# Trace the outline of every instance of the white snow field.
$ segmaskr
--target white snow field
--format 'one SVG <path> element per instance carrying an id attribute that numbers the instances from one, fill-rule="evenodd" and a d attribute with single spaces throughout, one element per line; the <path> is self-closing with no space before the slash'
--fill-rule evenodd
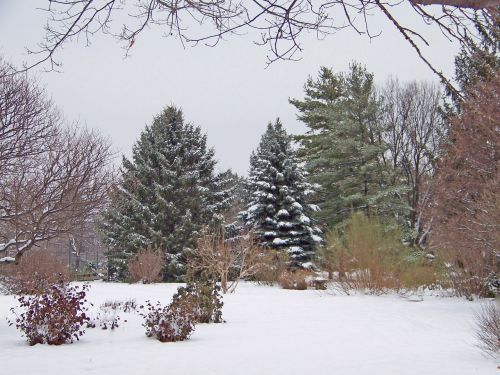
<path id="1" fill-rule="evenodd" d="M 150 375 L 209 375 L 302 375 L 306 374 L 327 375 L 446 375 L 498 374 L 497 361 L 484 356 L 474 345 L 474 312 L 480 308 L 480 303 L 460 299 L 426 296 L 422 302 L 413 302 L 397 296 L 341 296 L 319 291 L 293 291 L 244 283 L 240 285 L 234 294 L 225 296 L 223 314 L 227 324 L 199 324 L 189 341 L 174 343 L 163 343 L 146 337 L 138 314 L 121 314 L 121 326 L 115 330 L 88 329 L 84 337 L 76 343 L 60 346 L 37 345 L 30 347 L 14 327 L 9 327 L 5 318 L 16 301 L 13 296 L 0 296 L 0 374 L 11 375 L 49 374 Z M 89 296 L 96 310 L 105 300 L 123 300 L 135 298 L 139 304 L 148 299 L 168 304 L 178 284 L 133 285 L 93 282 Z"/>

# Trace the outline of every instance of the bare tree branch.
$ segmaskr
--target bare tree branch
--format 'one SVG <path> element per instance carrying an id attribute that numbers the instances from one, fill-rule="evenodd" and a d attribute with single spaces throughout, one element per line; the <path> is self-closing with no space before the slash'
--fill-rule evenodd
<path id="1" fill-rule="evenodd" d="M 153 25 L 163 27 L 165 35 L 177 38 L 182 44 L 215 46 L 227 37 L 254 29 L 260 36 L 254 43 L 269 47 L 268 64 L 280 59 L 297 60 L 302 52 L 301 38 L 304 34 L 313 31 L 319 39 L 348 27 L 360 34 L 372 38 L 380 35 L 370 30 L 370 17 L 377 10 L 381 11 L 389 21 L 412 47 L 420 58 L 452 91 L 457 92 L 447 78 L 425 57 L 419 44 L 429 45 L 429 41 L 415 29 L 406 25 L 390 9 L 410 4 L 415 13 L 425 24 L 438 26 L 444 36 L 466 46 L 473 42 L 475 31 L 471 21 L 476 20 L 487 23 L 497 11 L 498 0 L 327 0 L 318 3 L 307 0 L 123 0 L 50 0 L 44 10 L 48 15 L 45 37 L 38 47 L 28 52 L 37 55 L 36 62 L 25 66 L 24 70 L 46 63 L 55 70 L 61 65 L 55 58 L 55 54 L 66 42 L 80 37 L 89 44 L 93 35 L 99 32 L 112 35 L 122 41 L 127 54 L 144 31 Z M 113 31 L 112 18 L 116 15 L 124 18 L 120 31 Z M 443 6 L 430 8 L 424 6 L 436 3 Z"/>
<path id="2" fill-rule="evenodd" d="M 414 4 L 427 5 L 440 5 L 457 7 L 464 8 L 480 9 L 499 6 L 500 2 L 499 0 L 413 0 Z"/>

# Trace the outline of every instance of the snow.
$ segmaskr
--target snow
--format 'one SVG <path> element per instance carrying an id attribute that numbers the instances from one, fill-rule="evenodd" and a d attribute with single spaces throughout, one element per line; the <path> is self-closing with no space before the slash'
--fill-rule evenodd
<path id="1" fill-rule="evenodd" d="M 12 245 L 16 243 L 16 239 L 12 239 L 10 240 L 6 243 L 1 243 L 0 246 L 0 251 L 5 251 L 5 249 L 6 249 Z"/>
<path id="2" fill-rule="evenodd" d="M 289 247 L 287 251 L 288 251 L 289 254 L 300 253 L 302 253 L 304 251 L 302 247 L 298 246 L 293 246 Z"/>
<path id="3" fill-rule="evenodd" d="M 250 213 L 255 211 L 259 209 L 260 205 L 259 204 L 255 204 L 251 206 L 247 209 L 248 213 L 249 211 Z"/>
<path id="4" fill-rule="evenodd" d="M 497 364 L 494 359 L 484 357 L 474 345 L 473 316 L 480 308 L 480 303 L 462 299 L 425 296 L 423 302 L 413 302 L 397 296 L 334 295 L 328 291 L 296 291 L 242 283 L 234 294 L 224 296 L 224 324 L 198 325 L 190 340 L 176 343 L 163 343 L 146 337 L 138 315 L 121 313 L 120 327 L 114 330 L 89 329 L 78 343 L 58 347 L 44 345 L 28 346 L 14 327 L 9 327 L 5 319 L 0 319 L 0 359 L 2 373 L 13 375 L 56 374 L 124 375 L 145 374 L 149 375 L 186 374 L 291 375 L 308 373 L 318 375 L 340 374 L 345 375 L 475 375 L 497 374 Z M 178 284 L 134 285 L 93 282 L 89 295 L 95 312 L 105 300 L 128 300 L 134 297 L 139 304 L 148 299 L 168 303 Z M 0 315 L 5 318 L 14 302 L 13 296 L 0 296 Z"/>
<path id="5" fill-rule="evenodd" d="M 310 220 L 306 215 L 302 214 L 299 219 L 300 222 L 304 224 L 309 224 L 310 222 Z"/>
<path id="6" fill-rule="evenodd" d="M 287 245 L 289 243 L 289 239 L 283 239 L 276 237 L 278 238 L 274 238 L 272 242 L 274 244 L 272 245 L 278 246 Z"/>
<path id="7" fill-rule="evenodd" d="M 0 263 L 10 263 L 15 262 L 15 258 L 9 256 L 5 256 L 7 257 L 0 258 Z"/>
<path id="8" fill-rule="evenodd" d="M 295 225 L 294 223 L 285 221 L 281 221 L 277 223 L 277 224 L 278 229 L 290 229 L 294 227 Z"/>
<path id="9" fill-rule="evenodd" d="M 314 234 L 311 236 L 314 242 L 316 243 L 320 243 L 322 242 L 322 238 L 319 236 Z"/>
<path id="10" fill-rule="evenodd" d="M 308 206 L 313 212 L 317 212 L 320 211 L 320 207 L 318 205 L 314 204 L 309 204 Z"/>
<path id="11" fill-rule="evenodd" d="M 285 217 L 285 218 L 290 216 L 289 212 L 285 209 L 281 209 L 276 213 L 277 217 Z"/>

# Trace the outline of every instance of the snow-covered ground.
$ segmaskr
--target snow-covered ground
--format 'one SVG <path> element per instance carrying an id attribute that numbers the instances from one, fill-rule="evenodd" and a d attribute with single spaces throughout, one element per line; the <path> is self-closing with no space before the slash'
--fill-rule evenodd
<path id="1" fill-rule="evenodd" d="M 497 363 L 494 359 L 484 357 L 474 345 L 474 312 L 480 308 L 480 303 L 451 298 L 427 297 L 421 302 L 413 302 L 397 296 L 335 296 L 330 293 L 314 291 L 290 291 L 244 283 L 238 287 L 235 294 L 224 297 L 224 324 L 199 325 L 189 341 L 174 343 L 161 343 L 145 336 L 140 317 L 136 314 L 121 314 L 122 321 L 119 328 L 113 331 L 88 328 L 86 335 L 79 342 L 58 347 L 45 345 L 29 346 L 14 327 L 9 327 L 5 318 L 16 301 L 12 296 L 0 296 L 0 374 L 11 375 L 49 374 L 150 375 L 188 375 L 286 375 L 362 375 L 374 374 L 381 375 L 449 375 L 498 374 Z M 140 303 L 148 299 L 168 303 L 177 286 L 173 284 L 139 285 L 97 283 L 91 283 L 90 299 L 96 308 L 106 300 L 123 300 L 134 298 Z"/>

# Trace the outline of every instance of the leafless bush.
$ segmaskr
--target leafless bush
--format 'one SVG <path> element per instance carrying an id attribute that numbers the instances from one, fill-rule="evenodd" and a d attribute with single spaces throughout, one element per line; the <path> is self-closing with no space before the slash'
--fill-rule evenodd
<path id="1" fill-rule="evenodd" d="M 10 264 L 4 266 L 3 277 L 3 283 L 4 288 L 8 293 L 17 294 L 40 294 L 46 292 L 55 284 L 61 282 L 67 282 L 69 279 L 69 269 L 55 257 L 45 252 L 40 251 L 36 251 L 25 255 L 18 264 Z"/>
<path id="2" fill-rule="evenodd" d="M 163 256 L 159 250 L 146 249 L 139 251 L 135 258 L 131 259 L 128 264 L 128 268 L 131 281 L 135 282 L 150 283 L 161 281 L 161 277 L 162 269 L 165 263 Z"/>
<path id="3" fill-rule="evenodd" d="M 284 289 L 305 290 L 309 287 L 309 282 L 308 278 L 311 277 L 312 273 L 308 271 L 302 270 L 298 270 L 294 271 L 287 271 L 283 272 L 279 278 L 279 285 Z"/>
<path id="4" fill-rule="evenodd" d="M 476 331 L 476 336 L 479 341 L 479 347 L 486 353 L 492 355 L 498 354 L 500 351 L 500 310 L 494 301 L 483 306 L 482 310 L 476 314 L 476 320 L 477 324 Z"/>
<path id="5" fill-rule="evenodd" d="M 271 286 L 279 283 L 281 275 L 287 271 L 289 258 L 287 254 L 283 252 L 278 250 L 266 249 L 264 253 L 260 257 L 261 266 L 258 271 L 255 275 L 254 278 L 258 283 Z"/>
<path id="6" fill-rule="evenodd" d="M 212 232 L 206 232 L 198 241 L 197 248 L 188 266 L 192 272 L 205 272 L 220 280 L 223 293 L 233 292 L 241 279 L 252 277 L 257 274 L 262 266 L 262 259 L 263 249 L 257 246 L 253 238 L 250 234 L 243 235 L 236 238 L 226 239 L 222 230 Z"/>

